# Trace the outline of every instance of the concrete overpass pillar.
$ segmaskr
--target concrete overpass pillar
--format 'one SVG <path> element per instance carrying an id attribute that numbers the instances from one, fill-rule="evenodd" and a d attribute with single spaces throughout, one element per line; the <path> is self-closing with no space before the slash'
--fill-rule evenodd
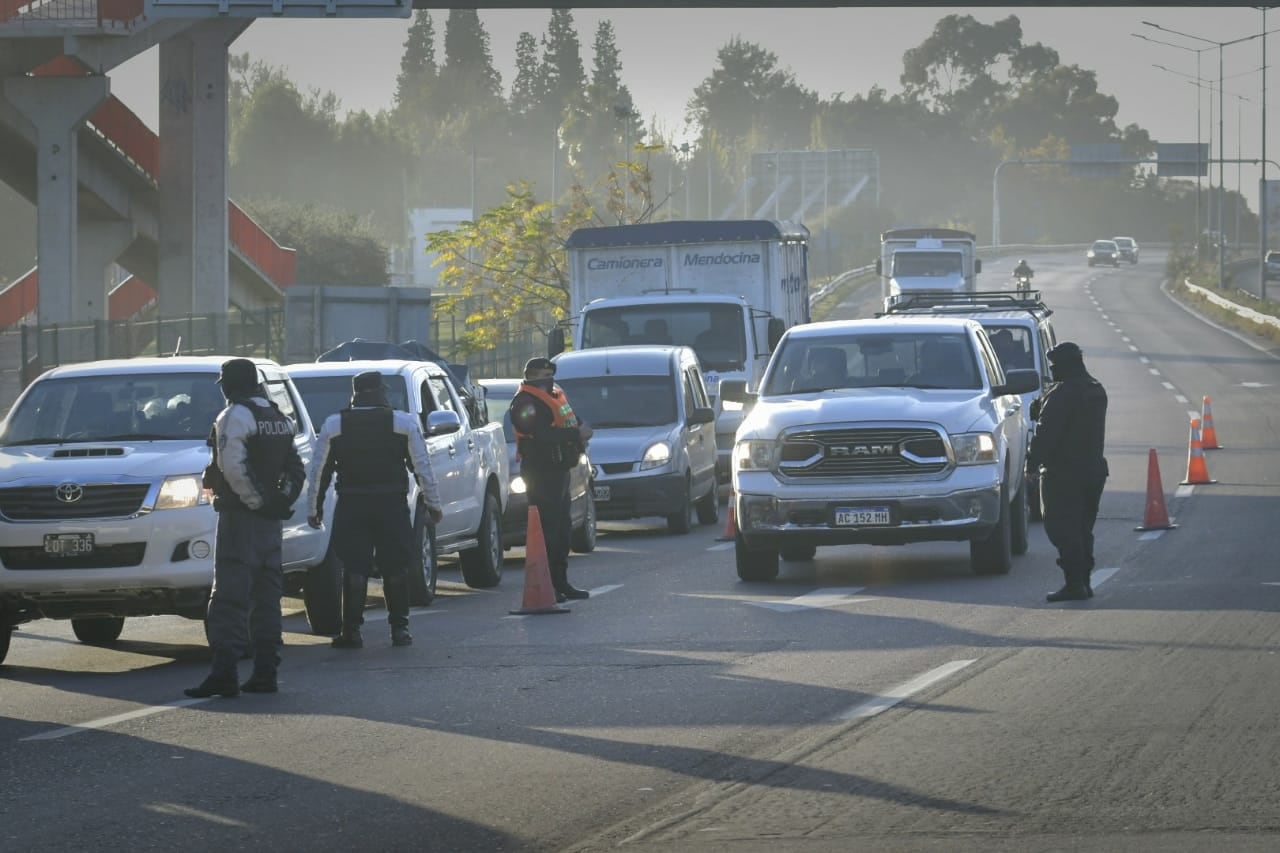
<path id="1" fill-rule="evenodd" d="M 76 318 L 92 321 L 109 321 L 109 276 L 110 268 L 132 243 L 136 236 L 136 228 L 132 223 L 124 221 L 80 221 L 79 226 L 77 263 L 80 285 L 77 290 L 77 296 L 84 301 L 77 306 Z"/>
<path id="2" fill-rule="evenodd" d="M 227 66 L 228 47 L 252 21 L 240 19 L 212 20 L 199 23 L 160 44 L 160 164 L 159 187 L 160 233 L 159 280 L 156 285 L 160 315 L 225 314 L 229 304 L 227 180 L 228 155 Z M 219 349 L 225 350 L 227 341 L 219 340 Z"/>
<path id="3" fill-rule="evenodd" d="M 37 141 L 37 244 L 39 271 L 37 322 L 43 325 L 69 323 L 93 318 L 82 315 L 87 305 L 105 303 L 105 280 L 100 279 L 97 288 L 84 291 L 78 270 L 78 132 L 85 119 L 109 96 L 109 80 L 103 76 L 71 77 L 22 77 L 6 77 L 3 82 L 3 95 L 34 125 Z"/>

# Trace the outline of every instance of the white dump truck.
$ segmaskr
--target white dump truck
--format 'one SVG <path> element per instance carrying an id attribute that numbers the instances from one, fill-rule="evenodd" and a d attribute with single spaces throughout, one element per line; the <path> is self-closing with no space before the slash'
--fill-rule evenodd
<path id="1" fill-rule="evenodd" d="M 882 280 L 882 293 L 886 312 L 899 298 L 930 293 L 973 292 L 977 290 L 976 276 L 981 272 L 981 260 L 976 257 L 977 247 L 975 234 L 960 230 L 943 228 L 898 228 L 881 233 L 881 253 L 875 267 Z"/>

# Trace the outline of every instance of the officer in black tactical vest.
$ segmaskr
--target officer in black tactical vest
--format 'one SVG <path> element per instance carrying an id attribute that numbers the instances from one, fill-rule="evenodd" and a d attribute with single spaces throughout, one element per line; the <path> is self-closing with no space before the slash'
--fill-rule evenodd
<path id="1" fill-rule="evenodd" d="M 351 406 L 327 418 L 320 431 L 309 480 L 308 520 L 312 527 L 321 527 L 324 499 L 331 478 L 336 474 L 337 505 L 335 509 L 331 545 L 344 568 L 341 634 L 331 642 L 334 648 L 357 649 L 364 645 L 360 631 L 367 592 L 367 581 L 376 559 L 381 572 L 393 647 L 413 644 L 408 625 L 409 597 L 407 570 L 413 559 L 413 527 L 407 500 L 410 469 L 414 473 L 432 525 L 443 520 L 441 499 L 418 418 L 390 407 L 381 373 L 369 370 L 353 377 Z"/>
<path id="2" fill-rule="evenodd" d="M 184 691 L 191 697 L 236 696 L 241 692 L 275 693 L 282 641 L 281 598 L 283 590 L 282 549 L 282 522 L 293 515 L 292 506 L 304 487 L 305 470 L 294 444 L 294 424 L 267 397 L 260 384 L 258 369 L 253 361 L 241 358 L 224 361 L 218 381 L 228 404 L 215 421 L 211 437 L 214 457 L 205 472 L 205 486 L 213 490 L 217 520 L 214 583 L 207 611 L 207 635 L 213 658 L 211 674 L 198 686 Z M 240 685 L 237 667 L 252 635 L 254 668 L 249 680 Z"/>

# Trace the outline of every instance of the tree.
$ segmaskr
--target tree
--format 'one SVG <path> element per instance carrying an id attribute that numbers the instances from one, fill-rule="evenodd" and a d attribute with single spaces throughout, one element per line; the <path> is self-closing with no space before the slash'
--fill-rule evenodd
<path id="1" fill-rule="evenodd" d="M 608 168 L 609 163 L 631 161 L 634 152 L 624 150 L 627 143 L 640 143 L 646 132 L 629 90 L 621 81 L 620 53 L 611 21 L 603 20 L 598 24 L 593 44 L 594 57 L 591 81 L 584 96 L 574 102 L 567 111 L 564 134 L 570 144 L 575 164 L 586 174 L 597 174 Z"/>
<path id="2" fill-rule="evenodd" d="M 501 76 L 493 66 L 488 34 L 480 20 L 477 10 L 452 9 L 447 16 L 444 41 L 445 57 L 439 74 L 440 98 L 445 106 L 443 113 L 454 114 L 473 110 L 490 111 L 502 103 Z"/>
<path id="3" fill-rule="evenodd" d="M 792 72 L 779 68 L 777 55 L 758 45 L 735 37 L 717 52 L 717 68 L 695 89 L 687 109 L 688 118 L 700 126 L 704 139 L 712 131 L 731 145 L 737 145 L 754 133 L 769 147 L 808 147 L 813 111 L 817 104 L 816 96 L 798 84 Z"/>
<path id="4" fill-rule="evenodd" d="M 416 11 L 405 42 L 396 86 L 395 103 L 397 112 L 414 122 L 429 109 L 430 101 L 439 73 L 435 56 L 435 34 L 431 15 L 427 10 Z"/>
<path id="5" fill-rule="evenodd" d="M 565 110 L 581 98 L 587 82 L 581 55 L 581 47 L 570 8 L 552 9 L 547 31 L 543 38 L 543 77 L 546 83 L 546 108 L 558 124 L 564 116 Z"/>
<path id="6" fill-rule="evenodd" d="M 920 45 L 907 51 L 904 56 L 904 71 L 900 79 L 908 96 L 922 98 L 944 111 L 967 115 L 972 126 L 978 127 L 1007 90 L 1007 84 L 996 79 L 994 69 L 999 62 L 1012 56 L 1022 47 L 1020 19 L 1012 15 L 989 26 L 978 21 L 973 16 L 948 15 L 937 23 L 932 34 Z"/>
<path id="7" fill-rule="evenodd" d="M 512 84 L 509 102 L 510 110 L 515 117 L 526 118 L 536 113 L 542 107 L 546 94 L 546 85 L 539 62 L 537 41 L 534 35 L 526 31 L 519 34 L 516 46 L 515 75 Z"/>
<path id="8" fill-rule="evenodd" d="M 381 286 L 387 284 L 387 248 L 372 231 L 367 222 L 349 212 L 325 205 L 289 203 L 278 198 L 258 197 L 246 202 L 245 207 L 250 216 L 279 242 L 297 250 L 297 276 L 300 283 L 307 285 L 348 285 Z"/>

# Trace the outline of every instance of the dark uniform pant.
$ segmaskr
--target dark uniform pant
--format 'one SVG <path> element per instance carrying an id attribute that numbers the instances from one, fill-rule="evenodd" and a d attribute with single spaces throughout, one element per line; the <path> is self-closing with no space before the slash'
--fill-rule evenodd
<path id="1" fill-rule="evenodd" d="M 283 590 L 282 549 L 282 524 L 280 520 L 265 518 L 245 509 L 233 508 L 219 511 L 216 532 L 215 579 L 208 608 L 206 626 L 215 673 L 233 672 L 252 639 L 256 672 L 274 672 L 280 661 L 279 651 L 282 645 L 281 597 Z"/>
<path id="2" fill-rule="evenodd" d="M 1059 553 L 1059 563 L 1068 585 L 1086 585 L 1095 566 L 1093 530 L 1105 484 L 1105 477 L 1085 478 L 1046 472 L 1042 475 L 1041 486 L 1044 504 L 1043 522 L 1046 534 Z"/>
<path id="3" fill-rule="evenodd" d="M 375 561 L 382 578 L 389 624 L 392 628 L 407 627 L 409 606 L 408 569 L 413 553 L 413 530 L 405 493 L 339 494 L 335 512 L 332 544 L 344 570 L 343 599 L 343 632 L 357 630 L 362 625 L 368 578 L 373 572 Z"/>
<path id="4" fill-rule="evenodd" d="M 558 590 L 568 587 L 567 572 L 572 531 L 568 471 L 551 468 L 530 469 L 526 466 L 521 470 L 527 486 L 528 501 L 538 509 L 546 545 L 549 569 L 554 587 Z"/>

